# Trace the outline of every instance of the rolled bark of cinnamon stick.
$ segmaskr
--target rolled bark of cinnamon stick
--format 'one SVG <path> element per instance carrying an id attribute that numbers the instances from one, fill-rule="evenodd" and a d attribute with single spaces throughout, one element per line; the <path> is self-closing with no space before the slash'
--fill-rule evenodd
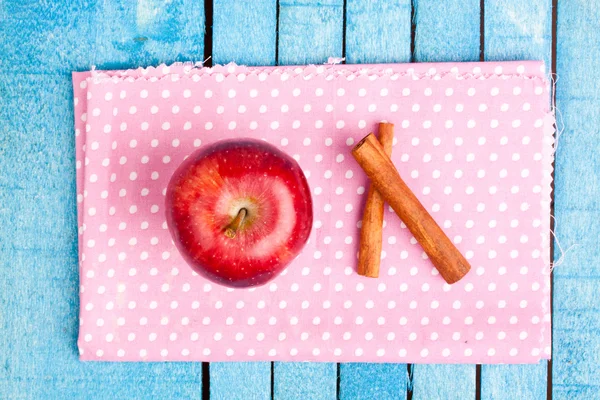
<path id="1" fill-rule="evenodd" d="M 363 276 L 377 278 L 379 274 L 382 246 L 382 229 L 384 214 L 384 198 L 371 183 L 368 193 L 363 213 L 361 230 L 360 235 L 360 244 L 357 270 L 358 274 Z M 378 139 L 382 146 L 386 155 L 391 157 L 394 134 L 394 125 L 390 123 L 379 123 L 379 130 Z"/>
<path id="2" fill-rule="evenodd" d="M 383 198 L 393 209 L 421 245 L 433 264 L 448 284 L 455 283 L 467 274 L 471 268 L 468 262 L 449 239 L 401 178 L 399 173 L 379 142 L 373 134 L 369 134 L 354 147 L 352 154 Z"/>

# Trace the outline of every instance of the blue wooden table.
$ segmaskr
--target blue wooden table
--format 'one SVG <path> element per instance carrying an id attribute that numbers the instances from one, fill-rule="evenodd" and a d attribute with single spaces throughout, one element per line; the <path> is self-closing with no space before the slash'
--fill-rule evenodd
<path id="1" fill-rule="evenodd" d="M 600 4 L 592 0 L 376 0 L 219 0 L 197 1 L 175 0 L 101 1 L 89 0 L 55 1 L 0 0 L 0 399 L 139 399 L 143 398 L 266 399 L 503 399 L 600 399 L 600 183 Z M 234 62 L 252 65 L 323 63 L 331 56 L 345 57 L 348 63 L 543 59 L 558 76 L 555 94 L 563 125 L 555 165 L 554 227 L 563 249 L 571 248 L 553 274 L 553 360 L 535 365 L 454 365 L 249 363 L 80 363 L 77 356 L 78 284 L 74 138 L 70 71 L 90 68 L 124 68 L 188 60 L 203 60 L 209 57 L 212 63 Z M 563 255 L 555 243 L 554 259 Z"/>

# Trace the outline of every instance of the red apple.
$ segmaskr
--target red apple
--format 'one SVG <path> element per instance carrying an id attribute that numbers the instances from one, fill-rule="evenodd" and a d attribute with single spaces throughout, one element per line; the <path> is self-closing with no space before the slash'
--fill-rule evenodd
<path id="1" fill-rule="evenodd" d="M 185 160 L 171 178 L 166 195 L 167 222 L 176 246 L 188 264 L 200 274 L 217 283 L 232 287 L 247 287 L 261 285 L 276 277 L 300 252 L 308 239 L 312 226 L 313 216 L 310 190 L 302 170 L 295 160 L 267 142 L 251 139 L 234 139 L 220 141 L 198 150 Z"/>

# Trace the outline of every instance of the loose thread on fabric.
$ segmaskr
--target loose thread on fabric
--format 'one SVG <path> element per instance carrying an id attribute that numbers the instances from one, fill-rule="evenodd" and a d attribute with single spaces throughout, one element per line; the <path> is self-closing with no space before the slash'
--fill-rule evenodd
<path id="1" fill-rule="evenodd" d="M 565 129 L 564 120 L 560 109 L 557 105 L 555 96 L 557 83 L 559 79 L 559 75 L 555 73 L 551 73 L 549 76 L 550 82 L 552 82 L 552 95 L 551 107 L 555 120 L 555 135 L 554 150 L 553 152 L 555 155 L 558 150 L 559 141 Z M 565 261 L 567 254 L 574 248 L 582 244 L 574 243 L 565 250 L 563 250 L 560 240 L 557 234 L 556 234 L 558 223 L 554 215 L 550 215 L 555 229 L 550 229 L 551 236 L 556 244 L 556 246 L 560 252 L 559 258 L 555 261 L 549 261 L 551 262 L 544 268 L 551 273 L 555 267 L 562 265 Z"/>
<path id="2" fill-rule="evenodd" d="M 554 222 L 555 230 L 550 230 L 552 236 L 556 244 L 556 246 L 559 250 L 561 255 L 555 262 L 551 262 L 547 267 L 551 273 L 554 269 L 554 268 L 559 266 L 563 264 L 565 260 L 567 253 L 575 247 L 582 245 L 579 243 L 575 243 L 570 246 L 565 250 L 563 250 L 562 246 L 559 241 L 557 236 L 555 233 L 558 223 L 555 217 L 551 214 L 551 218 Z"/>

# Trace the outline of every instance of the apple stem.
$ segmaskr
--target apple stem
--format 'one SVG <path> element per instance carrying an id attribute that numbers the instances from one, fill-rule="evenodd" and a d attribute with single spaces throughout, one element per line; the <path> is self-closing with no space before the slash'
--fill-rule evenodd
<path id="1" fill-rule="evenodd" d="M 247 209 L 245 208 L 241 208 L 236 216 L 233 220 L 227 227 L 224 233 L 229 238 L 234 238 L 242 225 L 247 214 Z"/>

